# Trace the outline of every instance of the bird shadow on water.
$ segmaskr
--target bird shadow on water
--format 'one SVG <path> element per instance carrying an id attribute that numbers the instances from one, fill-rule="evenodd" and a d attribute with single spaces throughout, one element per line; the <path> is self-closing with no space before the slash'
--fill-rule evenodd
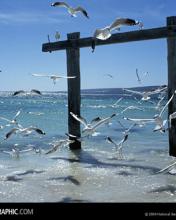
<path id="1" fill-rule="evenodd" d="M 69 181 L 75 185 L 79 186 L 81 184 L 80 181 L 77 180 L 74 176 L 70 175 L 69 176 L 59 177 L 54 177 L 47 179 L 50 180 L 60 180 Z"/>
<path id="2" fill-rule="evenodd" d="M 75 158 L 57 157 L 53 157 L 50 159 L 57 160 L 62 160 L 67 161 L 71 163 L 79 163 L 88 165 L 88 168 L 94 167 L 103 168 L 119 168 L 124 167 L 136 170 L 140 169 L 149 171 L 150 174 L 154 174 L 158 172 L 161 169 L 153 166 L 142 165 L 138 164 L 131 164 L 127 162 L 121 161 L 114 163 L 103 162 L 99 160 L 91 154 L 83 150 L 75 150 L 71 152 L 73 153 L 71 157 L 72 157 L 74 154 Z"/>

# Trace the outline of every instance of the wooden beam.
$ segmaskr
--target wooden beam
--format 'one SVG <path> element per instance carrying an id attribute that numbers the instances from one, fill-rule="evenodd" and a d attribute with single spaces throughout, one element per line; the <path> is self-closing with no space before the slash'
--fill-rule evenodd
<path id="1" fill-rule="evenodd" d="M 176 36 L 176 27 L 168 25 L 167 27 L 163 27 L 150 29 L 141 30 L 126 32 L 114 34 L 108 39 L 104 41 L 102 40 L 96 40 L 96 46 L 112 44 L 117 43 L 122 43 L 135 41 L 148 40 L 163 38 L 171 37 L 172 36 Z M 87 37 L 89 38 L 74 39 L 70 40 L 70 39 L 63 41 L 54 42 L 50 43 L 46 43 L 42 45 L 42 51 L 45 52 L 50 52 L 59 50 L 63 50 L 74 47 L 82 48 L 85 47 L 91 47 L 92 43 L 92 37 Z"/>
<path id="2" fill-rule="evenodd" d="M 176 89 L 176 36 L 174 37 L 168 37 L 167 40 L 168 58 L 168 99 L 170 98 Z M 169 155 L 174 156 L 176 157 L 176 119 L 173 119 L 171 125 L 172 125 L 170 129 L 169 130 Z M 174 97 L 172 101 L 170 103 L 168 107 L 168 118 L 170 114 L 176 111 L 176 97 Z M 167 24 L 168 28 L 171 26 L 176 26 L 176 17 L 168 17 L 167 20 Z"/>
<path id="3" fill-rule="evenodd" d="M 80 115 L 80 99 L 81 101 L 80 94 L 80 51 L 78 47 L 74 47 L 70 48 L 67 48 L 66 52 L 67 58 L 67 76 L 76 76 L 76 78 L 72 79 L 68 79 L 68 133 L 76 136 L 79 137 L 81 136 L 80 127 L 80 123 L 73 118 L 70 114 L 70 112 L 72 112 L 77 115 Z M 80 35 L 80 33 L 75 32 L 77 33 L 72 33 L 67 35 L 68 41 L 74 42 L 74 41 L 79 39 Z M 80 149 L 81 147 L 81 143 L 77 141 L 69 145 L 71 150 Z"/>

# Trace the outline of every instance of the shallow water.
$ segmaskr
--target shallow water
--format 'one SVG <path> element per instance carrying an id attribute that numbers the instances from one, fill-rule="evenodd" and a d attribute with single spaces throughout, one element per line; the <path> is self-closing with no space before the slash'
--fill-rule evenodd
<path id="1" fill-rule="evenodd" d="M 120 160 L 118 159 L 113 145 L 104 140 L 109 136 L 116 142 L 121 140 L 123 136 L 123 128 L 118 124 L 117 120 L 121 121 L 125 127 L 129 127 L 131 123 L 124 120 L 122 115 L 112 118 L 112 124 L 108 126 L 103 126 L 96 131 L 100 132 L 95 136 L 85 139 L 82 144 L 82 151 L 71 152 L 68 147 L 64 147 L 54 153 L 47 155 L 43 154 L 51 147 L 50 143 L 54 140 L 65 138 L 65 132 L 67 132 L 67 96 L 57 93 L 46 93 L 41 97 L 13 97 L 8 93 L 3 93 L 0 97 L 0 116 L 9 118 L 13 118 L 17 111 L 21 108 L 21 113 L 18 118 L 18 122 L 25 127 L 33 125 L 42 129 L 47 133 L 43 138 L 38 135 L 23 137 L 19 135 L 14 135 L 6 141 L 2 141 L 1 146 L 1 150 L 11 150 L 14 144 L 18 143 L 20 149 L 27 149 L 29 144 L 34 145 L 42 150 L 41 154 L 30 152 L 21 154 L 19 158 L 14 158 L 7 154 L 0 152 L 0 202 L 176 202 L 175 176 L 168 173 L 164 174 L 156 174 L 156 172 L 169 164 L 173 160 L 168 155 L 168 136 L 167 132 L 163 134 L 159 132 L 153 132 L 154 125 L 150 124 L 141 128 L 137 126 L 132 129 L 127 140 L 124 145 L 123 150 L 124 159 Z M 83 96 L 82 103 L 81 114 L 89 121 L 98 116 L 107 117 L 114 113 L 118 113 L 126 107 L 130 105 L 136 105 L 144 110 L 127 110 L 123 116 L 137 118 L 152 118 L 157 112 L 151 103 L 144 103 L 140 104 L 130 97 L 126 97 L 120 102 L 118 107 L 112 107 L 119 97 L 115 95 L 107 97 L 107 95 L 96 96 L 87 94 Z M 3 139 L 11 127 L 6 127 L 0 131 L 0 138 Z M 39 112 L 44 113 L 41 115 L 29 114 L 28 112 Z M 1 120 L 1 125 L 6 125 L 5 121 Z M 164 117 L 167 118 L 167 111 Z"/>

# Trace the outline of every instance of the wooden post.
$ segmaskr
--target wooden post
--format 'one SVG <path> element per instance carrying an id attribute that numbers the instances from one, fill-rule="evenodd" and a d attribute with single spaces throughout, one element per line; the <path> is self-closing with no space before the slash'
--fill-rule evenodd
<path id="1" fill-rule="evenodd" d="M 170 98 L 176 89 L 176 37 L 168 37 L 167 39 L 168 57 L 168 99 Z M 175 156 L 176 158 L 176 119 L 173 119 L 171 124 L 172 126 L 169 130 L 169 155 L 171 156 Z M 172 25 L 176 30 L 176 17 L 167 17 L 167 24 L 168 30 L 172 29 Z M 172 113 L 176 111 L 176 98 L 174 97 L 172 101 L 170 103 L 168 107 L 168 116 Z"/>
<path id="2" fill-rule="evenodd" d="M 77 115 L 80 116 L 80 50 L 78 46 L 77 48 L 76 42 L 80 37 L 80 33 L 75 33 L 71 33 L 67 35 L 67 37 L 68 41 L 72 43 L 72 47 L 67 49 L 66 48 L 67 60 L 67 76 L 76 76 L 76 78 L 72 79 L 68 79 L 68 130 L 69 134 L 76 135 L 74 136 L 80 137 L 81 135 L 80 127 L 80 123 L 73 118 L 70 114 L 70 112 L 72 112 Z M 81 143 L 77 141 L 74 142 L 69 145 L 71 150 L 80 149 L 81 147 Z"/>

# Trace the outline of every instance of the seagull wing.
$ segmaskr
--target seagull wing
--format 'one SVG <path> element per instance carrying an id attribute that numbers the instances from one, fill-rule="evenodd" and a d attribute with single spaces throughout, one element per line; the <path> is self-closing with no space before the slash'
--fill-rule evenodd
<path id="1" fill-rule="evenodd" d="M 175 162 L 164 168 L 157 172 L 157 174 L 162 173 L 166 171 L 171 169 L 176 163 L 176 160 Z"/>
<path id="2" fill-rule="evenodd" d="M 8 119 L 3 117 L 0 117 L 0 119 L 7 121 L 11 123 L 11 120 Z"/>
<path id="3" fill-rule="evenodd" d="M 26 132 L 28 129 L 28 131 L 32 131 L 33 130 L 37 132 L 39 134 L 45 135 L 45 131 L 44 133 L 41 129 L 34 127 L 33 127 L 26 128 Z"/>
<path id="4" fill-rule="evenodd" d="M 136 91 L 127 89 L 122 89 L 125 91 L 136 94 L 144 96 L 143 95 L 143 93 L 141 92 Z"/>
<path id="5" fill-rule="evenodd" d="M 14 128 L 8 132 L 5 137 L 5 139 L 8 139 L 12 134 L 16 133 L 19 129 L 18 128 Z"/>
<path id="6" fill-rule="evenodd" d="M 120 26 L 124 24 L 124 19 L 122 18 L 118 18 L 110 25 L 109 29 L 110 27 L 110 31 L 116 30 L 120 30 Z"/>
<path id="7" fill-rule="evenodd" d="M 141 83 L 141 80 L 138 73 L 138 69 L 136 69 L 136 75 L 139 83 Z"/>
<path id="8" fill-rule="evenodd" d="M 62 141 L 58 141 L 60 142 L 56 144 L 52 147 L 54 148 L 52 148 L 48 151 L 44 154 L 49 154 L 54 152 L 57 151 L 60 146 L 62 146 L 63 142 L 63 140 L 60 140 Z"/>
<path id="9" fill-rule="evenodd" d="M 76 12 L 82 12 L 85 17 L 89 18 L 87 11 L 83 8 L 79 6 L 73 10 Z"/>
<path id="10" fill-rule="evenodd" d="M 16 91 L 11 95 L 14 96 L 15 96 L 21 93 L 25 93 L 25 91 L 23 90 L 18 90 L 20 91 Z"/>
<path id="11" fill-rule="evenodd" d="M 73 113 L 71 111 L 70 113 L 72 116 L 74 118 L 78 121 L 82 123 L 85 127 L 87 127 L 87 123 L 86 119 L 82 118 L 84 117 L 79 117 Z"/>
<path id="12" fill-rule="evenodd" d="M 92 119 L 91 124 L 99 121 L 102 120 L 100 117 L 95 117 L 97 118 Z"/>
<path id="13" fill-rule="evenodd" d="M 16 114 L 13 119 L 14 120 L 20 115 L 21 111 L 19 110 Z"/>
<path id="14" fill-rule="evenodd" d="M 38 74 L 32 74 L 32 76 L 41 77 L 51 77 L 51 75 Z"/>
<path id="15" fill-rule="evenodd" d="M 42 94 L 39 90 L 33 89 L 30 91 L 33 93 L 39 94 L 37 95 L 42 95 Z"/>
<path id="16" fill-rule="evenodd" d="M 172 100 L 175 94 L 175 91 L 168 101 L 161 111 L 159 115 L 161 117 L 164 112 L 166 108 Z"/>
<path id="17" fill-rule="evenodd" d="M 93 126 L 92 127 L 93 130 L 98 127 L 109 121 L 112 117 L 116 116 L 116 114 L 112 114 L 110 117 L 105 118 L 101 120 Z"/>
<path id="18" fill-rule="evenodd" d="M 66 3 L 64 2 L 55 2 L 50 5 L 55 7 L 56 6 L 57 6 L 69 8 L 71 7 Z"/>
<path id="19" fill-rule="evenodd" d="M 72 78 L 76 78 L 76 76 L 56 76 L 56 78 L 63 78 L 67 79 Z"/>
<path id="20" fill-rule="evenodd" d="M 106 139 L 108 142 L 114 144 L 116 148 L 117 144 L 108 136 Z"/>

